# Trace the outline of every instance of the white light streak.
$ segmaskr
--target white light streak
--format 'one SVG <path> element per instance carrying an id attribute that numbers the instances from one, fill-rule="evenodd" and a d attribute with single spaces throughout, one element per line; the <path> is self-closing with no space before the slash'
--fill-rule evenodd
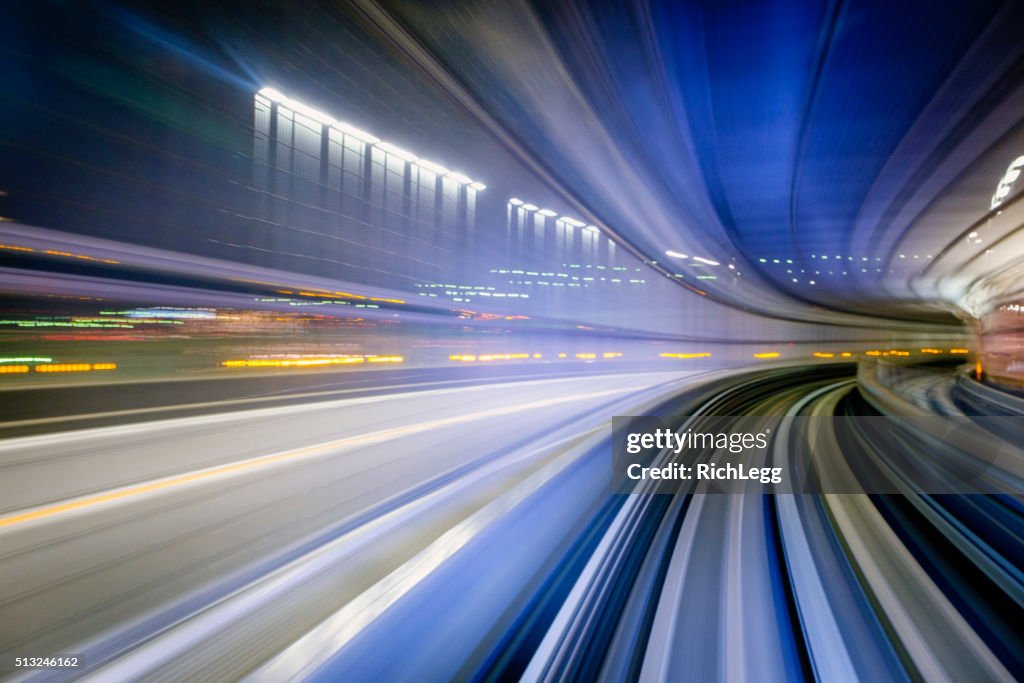
<path id="1" fill-rule="evenodd" d="M 331 126 L 347 135 L 350 135 L 368 144 L 375 144 L 380 142 L 380 139 L 375 136 L 345 122 L 337 121 Z"/>
<path id="2" fill-rule="evenodd" d="M 418 161 L 418 157 L 409 152 L 390 143 L 384 142 L 378 142 L 376 147 L 387 153 L 398 157 L 408 162 L 414 162 Z"/>
<path id="3" fill-rule="evenodd" d="M 275 89 L 268 87 L 263 87 L 259 92 L 259 94 L 275 102 L 281 102 L 286 99 L 284 95 Z"/>
<path id="4" fill-rule="evenodd" d="M 450 172 L 450 169 L 425 159 L 420 159 L 415 163 L 422 168 L 438 175 L 444 175 Z"/>
<path id="5" fill-rule="evenodd" d="M 408 162 L 414 163 L 427 170 L 451 179 L 460 184 L 469 185 L 472 190 L 481 191 L 486 189 L 486 185 L 470 178 L 464 174 L 451 171 L 445 167 L 425 159 L 421 159 L 412 153 L 390 143 L 381 141 L 381 139 L 348 123 L 340 121 L 321 111 L 292 98 L 286 96 L 273 87 L 265 87 L 257 91 L 259 95 L 308 118 L 352 136 L 365 143 L 374 145 L 386 153 L 395 155 Z"/>
<path id="6" fill-rule="evenodd" d="M 468 185 L 474 182 L 471 178 L 461 173 L 452 171 L 444 176 L 451 179 L 460 184 L 464 184 Z"/>

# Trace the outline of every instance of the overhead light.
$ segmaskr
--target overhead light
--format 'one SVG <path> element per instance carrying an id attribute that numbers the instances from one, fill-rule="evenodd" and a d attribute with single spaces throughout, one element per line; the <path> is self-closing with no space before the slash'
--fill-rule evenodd
<path id="1" fill-rule="evenodd" d="M 398 157 L 408 162 L 417 162 L 419 158 L 409 152 L 387 142 L 378 142 L 375 146 L 385 152 Z"/>
<path id="2" fill-rule="evenodd" d="M 693 260 L 712 266 L 716 266 L 720 265 L 720 263 L 711 259 L 707 259 L 702 257 L 694 256 Z"/>
<path id="3" fill-rule="evenodd" d="M 275 89 L 270 87 L 265 87 L 259 90 L 259 94 L 275 102 L 281 102 L 286 99 L 284 95 Z"/>
<path id="4" fill-rule="evenodd" d="M 592 225 L 590 225 L 585 228 L 586 231 L 594 233 L 600 233 L 600 229 L 596 226 Z"/>
<path id="5" fill-rule="evenodd" d="M 668 256 L 675 258 L 684 259 L 688 258 L 688 255 L 678 252 L 669 250 L 664 253 Z"/>
<path id="6" fill-rule="evenodd" d="M 332 126 L 336 123 L 335 119 L 327 114 L 321 111 L 294 100 L 287 100 L 284 105 L 296 112 L 323 125 Z"/>
<path id="7" fill-rule="evenodd" d="M 537 212 L 541 215 L 549 217 L 553 217 L 558 215 L 557 213 L 551 210 L 547 209 L 541 209 Z"/>
<path id="8" fill-rule="evenodd" d="M 523 207 L 522 208 L 527 211 L 537 211 L 539 207 L 535 205 L 531 204 L 525 204 L 521 206 Z"/>
<path id="9" fill-rule="evenodd" d="M 379 143 L 380 139 L 375 136 L 345 122 L 337 121 L 332 124 L 332 127 L 342 132 L 347 135 L 350 135 L 364 142 L 371 144 Z"/>
<path id="10" fill-rule="evenodd" d="M 562 216 L 559 220 L 571 226 L 576 227 L 581 227 L 586 226 L 584 222 L 568 217 Z"/>
<path id="11" fill-rule="evenodd" d="M 480 191 L 487 189 L 485 184 L 474 181 L 462 173 L 453 172 L 437 163 L 419 159 L 412 153 L 389 143 L 383 142 L 377 137 L 351 125 L 337 120 L 325 113 L 296 100 L 287 97 L 274 88 L 265 87 L 258 90 L 259 95 L 287 107 L 295 112 L 354 137 L 362 141 L 376 146 L 386 153 L 394 155 L 408 162 L 414 163 L 427 170 L 451 179 L 461 184 L 469 185 L 473 190 Z"/>
<path id="12" fill-rule="evenodd" d="M 287 97 L 275 89 L 267 87 L 260 90 L 259 94 L 292 110 L 318 122 L 325 125 L 334 125 L 335 119 L 327 114 L 296 100 Z"/>
<path id="13" fill-rule="evenodd" d="M 464 184 L 468 185 L 474 182 L 472 179 L 461 173 L 452 171 L 447 173 L 445 177 L 449 178 L 460 184 Z"/>
<path id="14" fill-rule="evenodd" d="M 508 203 L 514 206 L 521 206 L 525 203 L 523 201 L 517 198 L 511 198 Z"/>
<path id="15" fill-rule="evenodd" d="M 420 167 L 425 169 L 438 175 L 445 175 L 451 171 L 445 167 L 425 159 L 419 159 L 416 163 Z"/>

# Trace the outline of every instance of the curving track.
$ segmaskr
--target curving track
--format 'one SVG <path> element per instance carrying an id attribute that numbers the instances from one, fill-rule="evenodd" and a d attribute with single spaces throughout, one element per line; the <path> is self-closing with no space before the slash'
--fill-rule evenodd
<path id="1" fill-rule="evenodd" d="M 914 495 L 867 428 L 840 440 L 828 420 L 798 423 L 794 417 L 960 410 L 966 391 L 985 392 L 941 373 L 888 388 L 858 389 L 850 365 L 692 376 L 620 375 L 442 389 L 237 412 L 0 441 L 7 511 L 0 517 L 2 650 L 83 651 L 90 680 L 543 680 L 1013 680 L 1023 677 L 1024 524 L 1019 496 Z M 608 421 L 612 415 L 643 413 L 684 416 L 739 415 L 784 417 L 769 450 L 777 463 L 808 456 L 821 482 L 841 491 L 855 475 L 848 462 L 868 462 L 906 494 L 728 494 L 697 490 L 675 495 L 614 495 L 609 492 Z M 921 439 L 920 454 L 952 462 L 964 454 Z M 999 474 L 1020 490 L 1018 462 Z M 74 487 L 47 473 L 80 472 Z M 66 679 L 64 674 L 38 672 L 29 679 Z M 813 435 L 796 424 L 822 425 Z"/>

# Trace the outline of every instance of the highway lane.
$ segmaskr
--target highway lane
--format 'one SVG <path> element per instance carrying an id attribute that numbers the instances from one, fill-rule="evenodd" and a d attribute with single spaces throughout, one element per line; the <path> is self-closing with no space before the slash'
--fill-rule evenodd
<path id="1" fill-rule="evenodd" d="M 547 361 L 535 364 L 460 365 L 448 367 L 385 367 L 370 369 L 321 370 L 308 368 L 272 371 L 233 370 L 167 379 L 126 381 L 113 379 L 81 378 L 77 381 L 11 384 L 0 387 L 0 438 L 46 433 L 74 428 L 115 425 L 169 418 L 237 411 L 246 408 L 259 408 L 441 388 L 491 384 L 497 382 L 524 381 L 610 374 L 666 371 L 665 367 L 647 362 L 618 362 Z"/>
<path id="2" fill-rule="evenodd" d="M 266 643 L 252 652 L 253 638 L 238 637 L 239 656 L 220 638 L 216 656 L 193 671 L 237 676 L 296 639 L 331 612 L 443 536 L 456 525 L 560 457 L 567 463 L 579 456 L 577 441 L 606 427 L 611 415 L 643 405 L 687 381 L 685 373 L 655 373 L 525 381 L 372 396 L 15 438 L 0 442 L 0 540 L 0 651 L 60 652 L 82 647 L 95 664 L 111 659 L 183 619 L 295 562 L 306 568 L 312 555 L 338 542 L 349 559 L 331 565 L 332 600 L 301 581 L 302 595 L 283 603 L 288 618 L 262 621 Z M 161 659 L 146 655 L 146 668 Z"/>
<path id="3" fill-rule="evenodd" d="M 20 543 L 19 551 L 0 556 L 4 648 L 79 646 L 94 659 L 89 680 L 481 680 L 524 677 L 531 680 L 1013 680 L 1022 674 L 1020 620 L 1024 613 L 1024 509 L 1012 496 L 706 493 L 704 488 L 672 495 L 609 495 L 608 420 L 614 414 L 826 416 L 875 414 L 900 403 L 910 413 L 948 408 L 953 375 L 912 376 L 884 397 L 858 389 L 849 364 L 700 375 L 616 375 L 425 390 L 15 439 L 9 466 L 23 478 L 9 488 L 37 491 L 0 516 L 0 541 Z M 840 442 L 824 418 L 815 433 L 781 428 L 767 456 L 779 465 L 809 456 L 823 481 L 846 491 L 850 459 L 885 462 L 870 430 Z M 44 478 L 34 465 L 56 472 L 76 461 L 94 461 L 105 474 L 77 487 Z M 956 459 L 959 453 L 910 444 L 937 459 Z M 721 461 L 727 454 L 709 448 L 696 458 Z M 58 443 L 70 459 L 44 458 Z M 898 468 L 886 471 L 903 487 Z"/>

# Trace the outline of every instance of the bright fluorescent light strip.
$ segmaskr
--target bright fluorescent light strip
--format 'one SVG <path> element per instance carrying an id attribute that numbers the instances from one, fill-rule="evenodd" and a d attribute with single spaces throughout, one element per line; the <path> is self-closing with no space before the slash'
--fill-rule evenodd
<path id="1" fill-rule="evenodd" d="M 384 142 L 379 142 L 374 146 L 389 154 L 396 156 L 408 162 L 418 162 L 418 157 L 411 153 L 390 143 Z"/>
<path id="2" fill-rule="evenodd" d="M 263 87 L 259 92 L 259 94 L 275 102 L 281 102 L 286 99 L 284 95 L 275 89 L 268 87 Z"/>
<path id="3" fill-rule="evenodd" d="M 347 123 L 338 121 L 332 126 L 335 128 L 364 142 L 371 144 L 375 144 L 380 142 L 380 139 L 375 136 Z"/>
<path id="4" fill-rule="evenodd" d="M 424 159 L 420 159 L 415 163 L 426 170 L 442 176 L 450 172 L 450 170 L 445 167 L 430 161 Z"/>
<path id="5" fill-rule="evenodd" d="M 426 169 L 465 185 L 477 191 L 486 190 L 486 185 L 472 179 L 461 173 L 454 172 L 438 164 L 417 157 L 413 154 L 389 143 L 383 142 L 375 136 L 347 123 L 335 119 L 327 114 L 296 100 L 287 97 L 279 91 L 270 87 L 265 87 L 258 90 L 259 95 L 288 108 L 295 112 L 373 145 L 406 161 L 414 163 Z"/>
<path id="6" fill-rule="evenodd" d="M 472 179 L 461 173 L 453 171 L 450 171 L 445 177 L 449 178 L 460 184 L 464 184 L 468 185 L 474 182 Z"/>
<path id="7" fill-rule="evenodd" d="M 286 97 L 278 91 L 272 88 L 263 88 L 258 93 L 275 102 L 282 104 L 295 112 L 302 114 L 322 124 L 332 126 L 336 124 L 336 120 L 326 114 L 303 103 Z"/>
<path id="8" fill-rule="evenodd" d="M 717 266 L 721 264 L 716 261 L 696 256 L 694 255 L 693 260 L 712 266 Z"/>
<path id="9" fill-rule="evenodd" d="M 688 258 L 688 255 L 678 252 L 671 250 L 667 250 L 665 253 L 667 256 L 675 258 L 684 259 Z"/>

